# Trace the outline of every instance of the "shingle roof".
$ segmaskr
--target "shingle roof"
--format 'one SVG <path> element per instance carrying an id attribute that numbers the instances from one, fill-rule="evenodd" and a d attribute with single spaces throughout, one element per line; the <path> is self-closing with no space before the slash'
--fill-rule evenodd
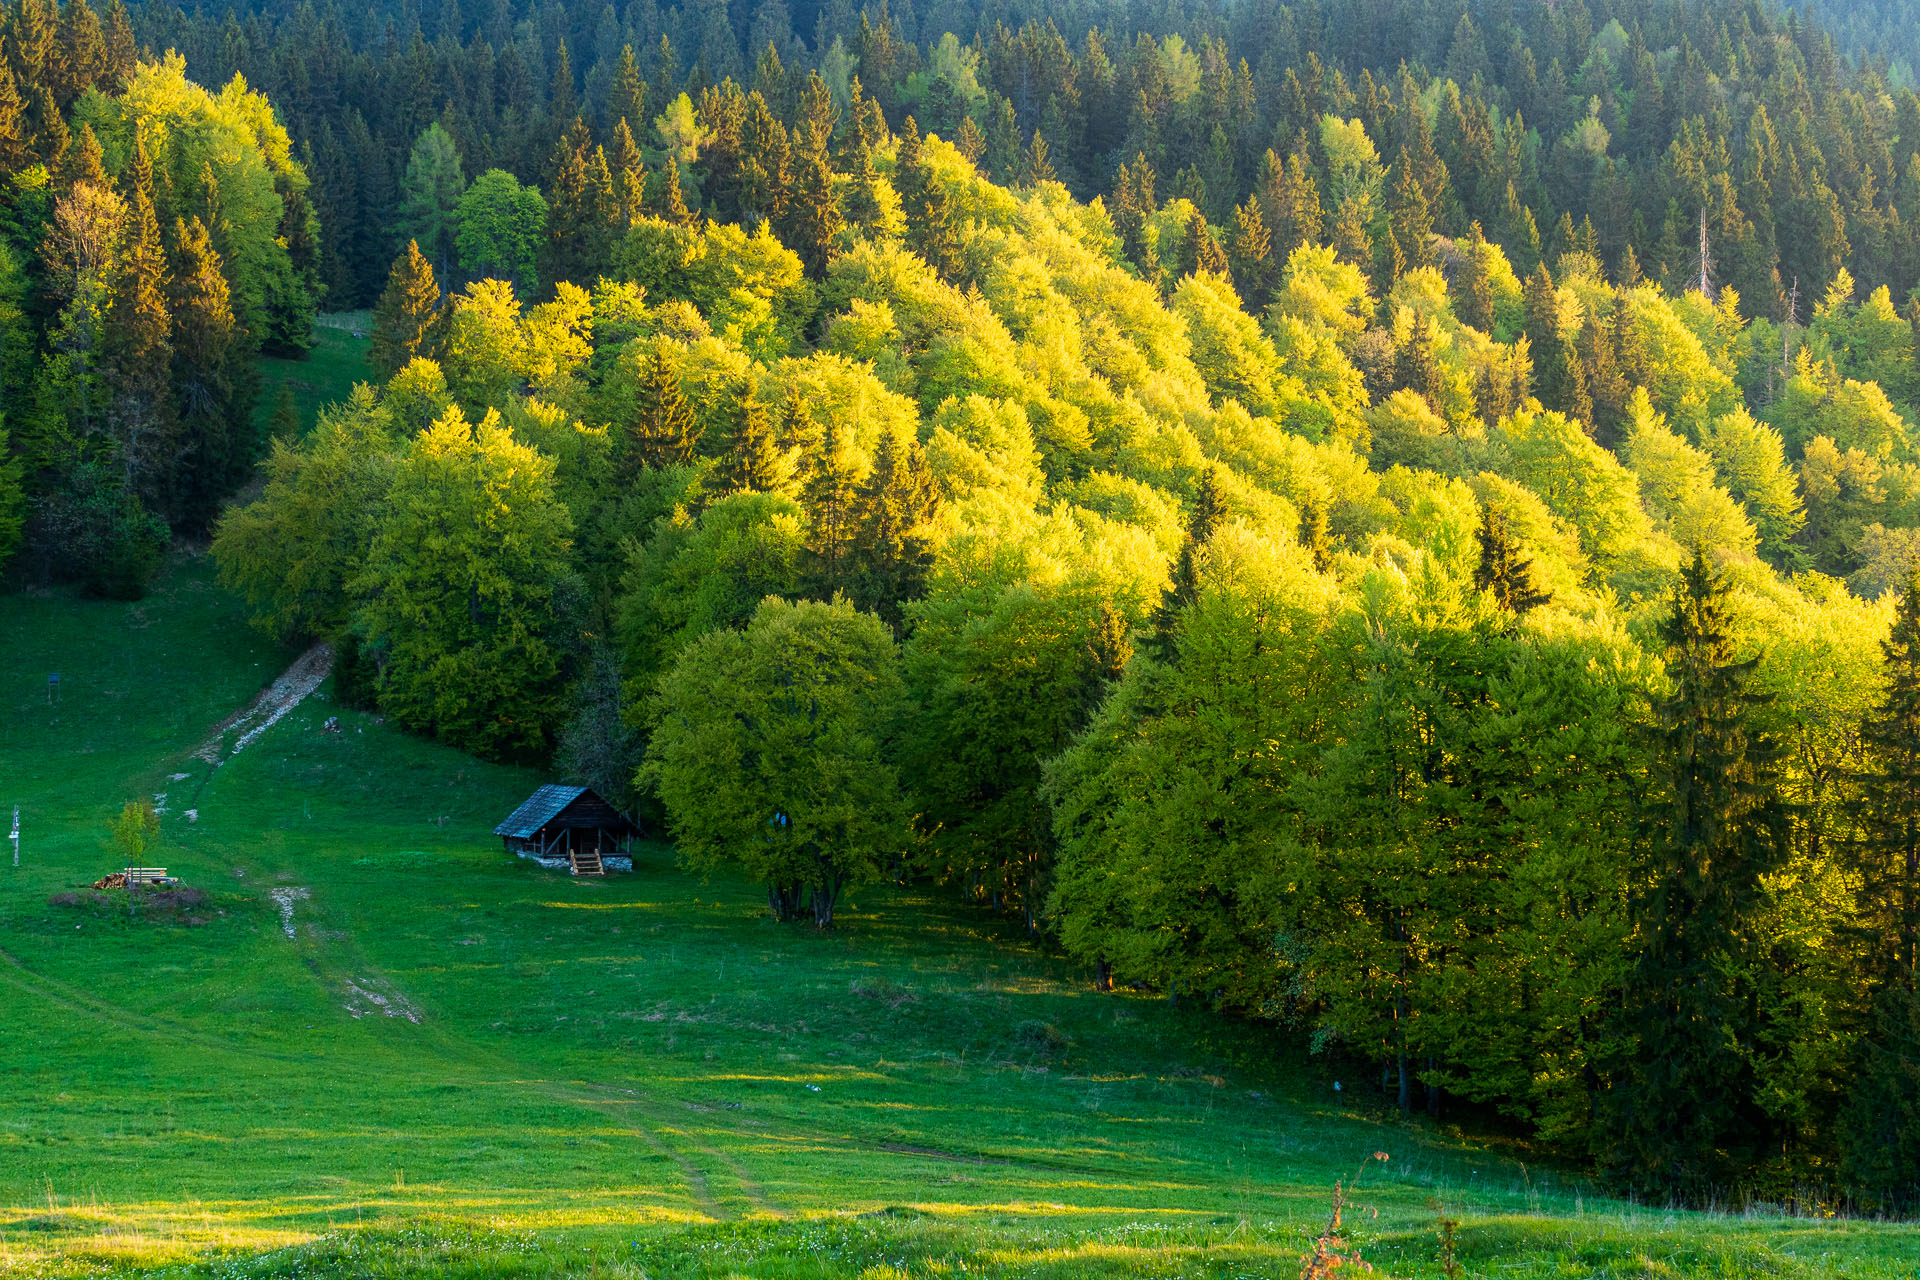
<path id="1" fill-rule="evenodd" d="M 548 784 L 540 787 L 502 823 L 495 828 L 494 835 L 523 839 L 530 838 L 543 826 L 550 821 L 587 790 L 583 787 Z"/>

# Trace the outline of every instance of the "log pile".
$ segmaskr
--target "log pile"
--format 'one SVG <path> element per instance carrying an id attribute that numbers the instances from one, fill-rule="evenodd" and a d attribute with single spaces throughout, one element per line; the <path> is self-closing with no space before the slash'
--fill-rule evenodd
<path id="1" fill-rule="evenodd" d="M 116 872 L 108 875 L 93 883 L 92 888 L 96 890 L 119 888 L 126 888 L 128 884 L 128 876 L 123 872 Z"/>

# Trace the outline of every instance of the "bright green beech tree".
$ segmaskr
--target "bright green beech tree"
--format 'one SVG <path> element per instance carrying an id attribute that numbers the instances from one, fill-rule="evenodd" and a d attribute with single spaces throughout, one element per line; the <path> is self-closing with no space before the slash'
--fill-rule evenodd
<path id="1" fill-rule="evenodd" d="M 511 756 L 543 748 L 561 696 L 561 647 L 555 634 L 556 588 L 567 580 L 572 521 L 554 493 L 553 461 L 517 442 L 492 413 L 475 428 L 455 406 L 421 432 L 396 470 L 385 514 L 364 565 L 350 585 L 359 602 L 354 625 L 377 669 L 376 688 L 381 708 L 409 727 L 432 732 L 457 747 L 488 756 Z"/>
<path id="2" fill-rule="evenodd" d="M 744 631 L 714 630 L 689 647 L 659 683 L 649 757 L 641 778 L 657 789 L 679 848 L 692 865 L 709 868 L 734 864 L 766 883 L 775 919 L 795 919 L 807 893 L 816 927 L 829 927 L 842 889 L 878 877 L 905 848 L 909 834 L 906 802 L 887 754 L 889 732 L 901 690 L 898 652 L 886 624 L 842 601 L 790 603 L 768 596 Z"/>

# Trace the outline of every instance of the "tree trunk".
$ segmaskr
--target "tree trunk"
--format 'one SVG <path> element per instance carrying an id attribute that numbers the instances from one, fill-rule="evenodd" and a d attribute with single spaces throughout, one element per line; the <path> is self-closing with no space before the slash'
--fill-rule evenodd
<path id="1" fill-rule="evenodd" d="M 1397 1001 L 1398 1037 L 1398 1109 L 1403 1115 L 1412 1113 L 1412 1081 L 1407 1046 L 1405 1024 L 1407 1013 L 1407 1000 L 1403 993 Z"/>
<path id="2" fill-rule="evenodd" d="M 1102 957 L 1096 960 L 1096 971 L 1094 983 L 1094 989 L 1099 992 L 1112 992 L 1114 988 L 1113 972 L 1111 963 L 1106 958 Z"/>
<path id="3" fill-rule="evenodd" d="M 797 883 L 774 883 L 769 886 L 768 893 L 769 906 L 775 921 L 784 923 L 791 921 L 798 916 L 800 908 L 801 885 Z"/>
<path id="4" fill-rule="evenodd" d="M 811 899 L 816 929 L 824 930 L 832 926 L 834 909 L 840 884 L 839 876 L 830 869 L 825 858 L 817 858 L 817 879 L 811 887 Z"/>

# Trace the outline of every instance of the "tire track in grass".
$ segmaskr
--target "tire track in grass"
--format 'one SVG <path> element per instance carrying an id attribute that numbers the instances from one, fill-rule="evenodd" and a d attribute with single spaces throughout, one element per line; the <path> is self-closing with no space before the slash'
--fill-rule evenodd
<path id="1" fill-rule="evenodd" d="M 283 1053 L 201 1031 L 186 1025 L 153 1015 L 141 1013 L 98 999 L 80 988 L 32 970 L 12 954 L 0 948 L 0 981 L 58 1007 L 102 1021 L 119 1029 L 147 1037 L 171 1041 L 212 1051 L 282 1062 L 300 1062 L 306 1055 Z"/>
<path id="2" fill-rule="evenodd" d="M 734 1156 L 704 1141 L 692 1130 L 669 1115 L 663 1115 L 661 1100 L 643 1096 L 638 1090 L 628 1090 L 591 1082 L 580 1082 L 576 1087 L 601 1097 L 581 1096 L 574 1099 L 579 1104 L 603 1111 L 610 1107 L 630 1107 L 642 1113 L 657 1133 L 672 1134 L 712 1162 L 724 1168 L 739 1188 L 740 1196 L 755 1212 L 777 1218 L 790 1217 L 790 1210 L 770 1194 Z M 734 1129 L 726 1129 L 731 1136 L 746 1137 Z"/>
<path id="3" fill-rule="evenodd" d="M 495 1047 L 454 1031 L 363 953 L 350 930 L 323 930 L 311 925 L 304 941 L 293 935 L 309 972 L 327 991 L 383 992 L 390 1003 L 379 1006 L 388 1016 L 404 1018 L 407 1025 L 395 1030 L 465 1075 L 488 1074 L 545 1098 L 619 1122 L 619 1128 L 674 1164 L 699 1211 L 720 1222 L 733 1216 L 713 1189 L 707 1173 L 682 1149 L 683 1145 L 727 1169 L 741 1186 L 750 1207 L 778 1216 L 785 1216 L 733 1160 L 699 1141 L 679 1127 L 662 1121 L 658 1103 L 635 1094 L 616 1098 L 593 1096 L 594 1084 L 582 1081 L 564 1083 L 529 1075 L 525 1065 Z M 644 1124 L 633 1123 L 631 1112 L 638 1112 Z M 632 1107 L 628 1114 L 616 1109 L 622 1103 Z M 302 902 L 315 901 L 310 891 Z"/>
<path id="4" fill-rule="evenodd" d="M 574 1091 L 582 1087 L 582 1081 L 570 1086 L 541 1080 L 525 1081 L 549 1099 L 592 1112 L 601 1118 L 613 1120 L 619 1129 L 639 1139 L 654 1152 L 670 1160 L 677 1168 L 691 1196 L 702 1212 L 715 1221 L 727 1221 L 732 1218 L 721 1199 L 715 1195 L 704 1171 L 685 1154 L 668 1141 L 661 1130 L 630 1122 L 613 1107 L 613 1103 L 599 1101 Z"/>

